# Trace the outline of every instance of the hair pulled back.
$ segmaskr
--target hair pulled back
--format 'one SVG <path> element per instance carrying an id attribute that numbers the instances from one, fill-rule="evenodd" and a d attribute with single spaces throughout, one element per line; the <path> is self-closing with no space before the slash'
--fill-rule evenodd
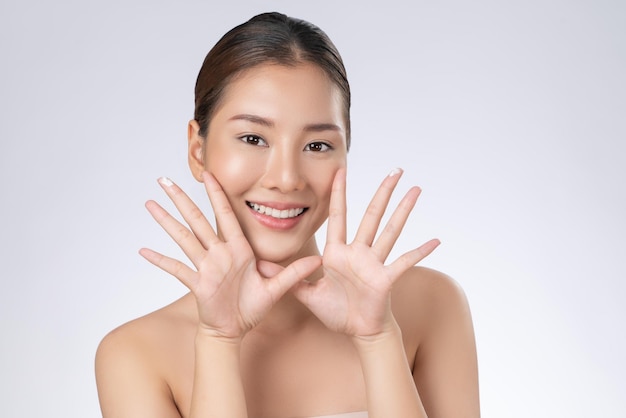
<path id="1" fill-rule="evenodd" d="M 194 118 L 200 126 L 199 134 L 206 138 L 210 122 L 222 98 L 224 90 L 233 79 L 243 71 L 258 65 L 269 63 L 290 66 L 295 66 L 302 63 L 311 63 L 317 65 L 339 89 L 343 102 L 343 113 L 346 130 L 346 137 L 348 148 L 350 144 L 350 89 L 344 65 L 340 55 L 333 43 L 321 29 L 311 23 L 275 12 L 260 14 L 227 32 L 208 53 L 199 72 L 195 88 L 195 103 Z"/>

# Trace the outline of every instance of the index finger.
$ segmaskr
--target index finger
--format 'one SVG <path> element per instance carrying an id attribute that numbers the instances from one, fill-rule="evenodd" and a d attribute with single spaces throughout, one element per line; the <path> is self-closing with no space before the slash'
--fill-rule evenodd
<path id="1" fill-rule="evenodd" d="M 356 234 L 354 241 L 358 241 L 364 243 L 369 246 L 371 246 L 378 230 L 382 218 L 386 210 L 393 192 L 403 172 L 401 169 L 397 168 L 390 172 L 388 176 L 383 181 L 379 187 L 367 208 Z"/>
<path id="2" fill-rule="evenodd" d="M 346 168 L 340 168 L 336 173 L 333 182 L 330 199 L 327 235 L 327 242 L 337 242 L 346 243 Z"/>
<path id="3" fill-rule="evenodd" d="M 239 237 L 243 237 L 243 233 L 230 203 L 224 191 L 219 183 L 212 174 L 205 171 L 202 174 L 206 191 L 214 211 L 218 226 L 218 233 L 221 232 L 225 240 Z"/>
<path id="4" fill-rule="evenodd" d="M 157 180 L 181 214 L 197 238 L 206 250 L 211 244 L 219 241 L 213 229 L 201 211 L 182 189 L 168 178 L 162 177 Z"/>

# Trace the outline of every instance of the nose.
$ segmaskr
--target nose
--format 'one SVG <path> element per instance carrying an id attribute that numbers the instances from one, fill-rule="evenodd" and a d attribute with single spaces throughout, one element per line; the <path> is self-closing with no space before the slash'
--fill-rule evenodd
<path id="1" fill-rule="evenodd" d="M 296 151 L 287 149 L 282 149 L 276 147 L 271 148 L 270 155 L 266 162 L 265 171 L 261 180 L 261 185 L 266 188 L 280 191 L 282 193 L 287 193 L 303 189 L 305 184 L 298 158 Z"/>

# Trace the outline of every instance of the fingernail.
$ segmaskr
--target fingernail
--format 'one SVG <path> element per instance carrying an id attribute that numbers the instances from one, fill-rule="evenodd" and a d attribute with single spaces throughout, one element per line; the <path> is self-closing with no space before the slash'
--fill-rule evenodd
<path id="1" fill-rule="evenodd" d="M 398 168 L 394 168 L 388 175 L 390 177 L 397 175 L 401 173 L 402 173 L 402 169 Z"/>
<path id="2" fill-rule="evenodd" d="M 169 178 L 165 177 L 160 177 L 158 180 L 159 183 L 164 186 L 169 187 L 173 185 L 173 183 Z"/>

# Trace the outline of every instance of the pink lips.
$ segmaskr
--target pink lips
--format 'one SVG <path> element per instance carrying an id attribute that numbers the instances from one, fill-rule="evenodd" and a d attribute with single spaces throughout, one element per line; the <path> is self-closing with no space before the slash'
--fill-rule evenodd
<path id="1" fill-rule="evenodd" d="M 263 225 L 271 229 L 286 230 L 293 228 L 299 223 L 302 218 L 301 215 L 305 213 L 308 208 L 301 205 L 277 202 L 246 202 L 253 216 Z M 280 211 L 290 211 L 296 216 L 280 217 L 272 216 L 258 211 L 259 207 L 271 208 Z M 304 209 L 301 213 L 297 213 L 302 209 Z"/>

